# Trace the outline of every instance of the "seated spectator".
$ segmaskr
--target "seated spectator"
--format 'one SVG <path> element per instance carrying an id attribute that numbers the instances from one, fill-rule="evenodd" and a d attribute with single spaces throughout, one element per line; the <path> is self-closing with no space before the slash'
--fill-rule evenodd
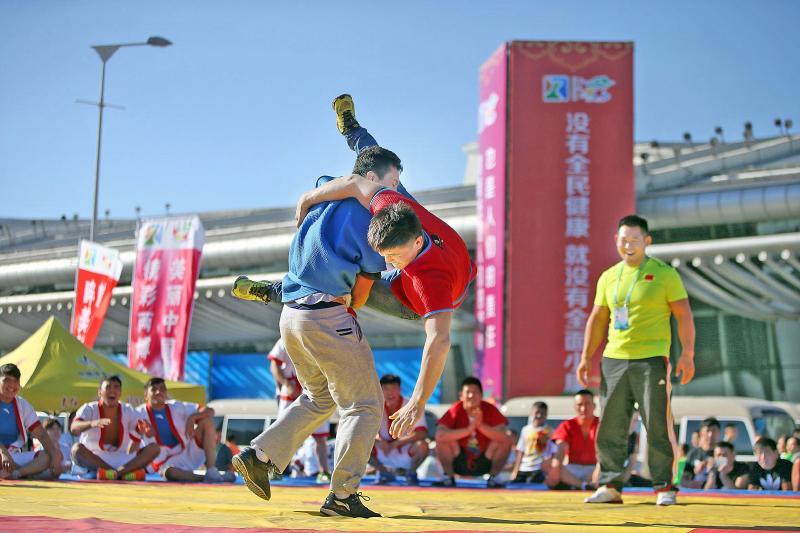
<path id="1" fill-rule="evenodd" d="M 109 376 L 101 381 L 98 396 L 99 400 L 84 404 L 79 408 L 70 428 L 73 435 L 80 435 L 80 440 L 72 448 L 72 460 L 75 465 L 97 472 L 98 479 L 143 479 L 145 474 L 144 468 L 152 462 L 159 454 L 159 445 L 153 442 L 136 451 L 132 451 L 141 441 L 139 435 L 154 431 L 131 405 L 120 401 L 122 393 L 122 382 L 118 376 Z"/>
<path id="2" fill-rule="evenodd" d="M 421 417 L 413 431 L 407 436 L 397 439 L 392 438 L 389 433 L 390 421 L 389 416 L 399 410 L 407 401 L 401 394 L 401 377 L 391 374 L 387 374 L 381 377 L 380 382 L 384 398 L 384 412 L 370 462 L 375 468 L 377 472 L 376 484 L 384 484 L 394 481 L 395 477 L 394 470 L 401 469 L 405 471 L 407 485 L 420 485 L 416 471 L 428 454 L 429 450 L 426 440 L 427 434 L 427 424 L 424 416 Z"/>
<path id="3" fill-rule="evenodd" d="M 790 435 L 784 434 L 779 436 L 776 442 L 777 450 L 778 454 L 782 457 L 786 450 L 786 442 L 789 436 Z"/>
<path id="4" fill-rule="evenodd" d="M 640 437 L 639 432 L 640 416 L 638 410 L 633 413 L 630 425 L 627 446 L 628 457 L 625 463 L 625 470 L 623 474 L 623 480 L 624 486 L 637 487 L 652 487 L 652 481 L 642 476 L 642 466 L 638 458 Z"/>
<path id="5" fill-rule="evenodd" d="M 751 465 L 748 482 L 748 490 L 782 490 L 787 491 L 792 490 L 792 463 L 778 456 L 777 445 L 775 441 L 767 437 L 762 437 L 755 443 L 754 448 L 757 462 Z"/>
<path id="6" fill-rule="evenodd" d="M 792 490 L 796 492 L 800 492 L 800 459 L 793 461 L 792 474 Z"/>
<path id="7" fill-rule="evenodd" d="M 550 460 L 557 449 L 555 443 L 550 440 L 551 428 L 546 425 L 548 407 L 545 402 L 538 401 L 533 403 L 528 424 L 522 428 L 519 439 L 516 445 L 516 454 L 514 466 L 511 475 L 512 483 L 543 483 L 550 470 Z"/>
<path id="8" fill-rule="evenodd" d="M 71 468 L 71 450 L 73 443 L 69 435 L 64 433 L 62 423 L 56 418 L 47 418 L 43 424 L 45 430 L 58 445 L 63 457 L 62 467 L 63 471 L 68 472 Z M 43 444 L 38 439 L 34 439 L 34 451 L 39 451 L 44 449 Z"/>
<path id="9" fill-rule="evenodd" d="M 787 436 L 785 443 L 785 451 L 781 454 L 781 458 L 788 460 L 788 461 L 793 462 L 800 459 L 800 438 L 793 436 Z"/>
<path id="10" fill-rule="evenodd" d="M 187 402 L 168 399 L 168 392 L 165 380 L 159 377 L 152 377 L 145 384 L 145 403 L 137 408 L 140 417 L 149 421 L 153 433 L 147 437 L 154 439 L 161 451 L 152 464 L 152 469 L 170 481 L 195 482 L 203 481 L 212 482 L 235 481 L 236 475 L 228 472 L 223 476 L 216 467 L 216 434 L 213 422 L 214 410 L 209 407 Z M 204 465 L 206 470 L 204 476 L 193 472 Z"/>
<path id="11" fill-rule="evenodd" d="M 695 431 L 691 433 L 690 438 L 690 450 L 700 447 L 700 433 L 699 431 Z"/>
<path id="12" fill-rule="evenodd" d="M 327 464 L 332 464 L 335 450 L 335 442 L 326 440 L 324 445 L 321 449 L 318 438 L 311 435 L 305 439 L 294 455 L 283 475 L 290 475 L 295 478 L 311 477 L 316 479 L 318 483 L 324 483 L 324 479 L 327 474 L 323 471 L 319 461 L 319 455 L 324 454 L 327 459 Z"/>
<path id="13" fill-rule="evenodd" d="M 557 444 L 557 451 L 553 457 L 551 471 L 546 483 L 551 489 L 562 488 L 575 488 L 585 490 L 592 490 L 596 487 L 599 471 L 595 450 L 596 446 L 596 435 L 599 424 L 599 418 L 594 415 L 595 404 L 593 394 L 588 390 L 584 389 L 577 392 L 574 396 L 574 408 L 577 416 L 563 422 L 558 427 L 551 438 Z"/>
<path id="14" fill-rule="evenodd" d="M 673 483 L 677 486 L 681 484 L 680 483 L 686 463 L 689 450 L 690 450 L 689 445 L 684 443 L 684 444 L 679 445 L 679 451 L 676 457 L 676 463 L 674 473 Z"/>
<path id="15" fill-rule="evenodd" d="M 215 449 L 216 454 L 215 465 L 218 471 L 223 472 L 235 472 L 232 462 L 233 453 L 229 447 L 224 443 L 222 441 L 221 428 L 215 431 L 215 440 L 216 444 Z"/>
<path id="16" fill-rule="evenodd" d="M 681 480 L 681 486 L 689 488 L 703 488 L 708 478 L 709 473 L 714 464 L 714 452 L 715 444 L 719 441 L 720 431 L 720 423 L 715 417 L 708 417 L 702 421 L 699 432 L 699 446 L 691 450 L 687 457 L 686 463 Z"/>
<path id="17" fill-rule="evenodd" d="M 57 478 L 62 471 L 63 456 L 58 445 L 42 426 L 34 409 L 25 399 L 19 396 L 21 373 L 16 365 L 9 363 L 0 366 L 0 479 L 16 479 L 34 476 L 49 478 Z M 44 450 L 40 451 L 24 451 L 29 433 L 41 442 Z"/>
<path id="18" fill-rule="evenodd" d="M 707 479 L 704 485 L 704 489 L 708 490 L 727 489 L 743 489 L 747 487 L 747 483 L 749 468 L 747 464 L 735 460 L 735 448 L 731 442 L 723 440 L 717 443 L 714 449 L 714 460 L 713 465 L 708 471 Z"/>
<path id="19" fill-rule="evenodd" d="M 434 483 L 435 486 L 456 487 L 454 475 L 471 476 L 481 476 L 489 473 L 487 487 L 492 488 L 503 486 L 493 478 L 504 468 L 512 446 L 506 434 L 507 420 L 495 406 L 483 400 L 483 393 L 481 381 L 471 375 L 462 381 L 459 400 L 438 420 L 436 435 L 436 455 L 446 476 L 443 481 Z"/>
<path id="20" fill-rule="evenodd" d="M 240 453 L 240 449 L 235 441 L 235 436 L 233 432 L 228 432 L 226 436 L 225 444 L 231 451 L 234 456 Z"/>
<path id="21" fill-rule="evenodd" d="M 732 423 L 727 423 L 724 427 L 724 435 L 722 440 L 734 444 L 738 436 L 738 431 L 736 425 Z"/>

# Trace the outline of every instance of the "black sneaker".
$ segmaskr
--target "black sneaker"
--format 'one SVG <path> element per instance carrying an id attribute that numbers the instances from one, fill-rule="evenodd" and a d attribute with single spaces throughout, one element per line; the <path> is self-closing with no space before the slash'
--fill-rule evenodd
<path id="1" fill-rule="evenodd" d="M 456 483 L 455 478 L 451 476 L 445 476 L 443 480 L 431 482 L 433 487 L 437 487 L 456 488 Z"/>
<path id="2" fill-rule="evenodd" d="M 270 483 L 270 477 L 276 474 L 280 475 L 280 471 L 271 461 L 263 462 L 257 458 L 255 450 L 251 447 L 246 447 L 238 454 L 232 458 L 232 463 L 237 472 L 241 475 L 248 488 L 255 494 L 262 499 L 269 500 L 271 496 Z"/>
<path id="3" fill-rule="evenodd" d="M 496 480 L 494 475 L 490 475 L 488 479 L 487 480 L 487 488 L 504 488 L 505 484 L 500 482 Z"/>
<path id="4" fill-rule="evenodd" d="M 360 127 L 359 124 L 355 118 L 355 113 L 354 104 L 352 98 L 349 94 L 342 94 L 334 99 L 332 105 L 337 117 L 337 128 L 341 134 L 345 135 L 351 131 Z"/>
<path id="5" fill-rule="evenodd" d="M 356 518 L 365 518 L 380 517 L 383 516 L 370 510 L 361 501 L 361 499 L 369 502 L 370 498 L 359 493 L 353 494 L 344 499 L 340 499 L 336 498 L 333 492 L 330 492 L 320 510 L 323 515 L 332 516 L 342 516 Z"/>

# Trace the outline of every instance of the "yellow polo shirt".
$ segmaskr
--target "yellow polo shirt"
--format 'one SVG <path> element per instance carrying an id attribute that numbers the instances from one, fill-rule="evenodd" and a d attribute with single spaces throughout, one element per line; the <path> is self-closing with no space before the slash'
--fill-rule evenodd
<path id="1" fill-rule="evenodd" d="M 608 339 L 603 355 L 610 358 L 621 359 L 641 359 L 656 356 L 668 356 L 671 342 L 670 318 L 671 312 L 669 303 L 689 298 L 678 273 L 673 267 L 658 259 L 648 257 L 643 269 L 629 267 L 622 261 L 603 272 L 598 281 L 594 305 L 608 307 L 610 311 Z M 629 288 L 636 280 L 628 308 L 628 330 L 618 330 L 614 328 L 614 307 L 623 307 Z M 621 271 L 615 304 L 615 287 Z"/>

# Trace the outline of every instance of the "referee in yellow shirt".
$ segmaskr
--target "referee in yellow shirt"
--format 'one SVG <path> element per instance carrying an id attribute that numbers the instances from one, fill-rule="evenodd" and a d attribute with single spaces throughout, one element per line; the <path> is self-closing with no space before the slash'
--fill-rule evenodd
<path id="1" fill-rule="evenodd" d="M 671 336 L 670 315 L 675 315 L 682 352 L 674 374 L 685 384 L 694 377 L 694 352 L 695 330 L 687 293 L 676 270 L 664 262 L 646 255 L 646 247 L 652 243 L 646 220 L 636 215 L 630 215 L 620 219 L 615 239 L 618 252 L 622 260 L 604 272 L 598 280 L 593 309 L 587 321 L 581 360 L 577 370 L 578 380 L 587 387 L 592 356 L 607 335 L 607 341 L 601 365 L 601 398 L 602 416 L 596 440 L 597 454 L 601 470 L 598 490 L 584 501 L 588 503 L 621 503 L 625 461 L 628 457 L 627 443 L 629 426 L 636 401 L 648 438 L 648 461 L 658 505 L 673 505 L 676 500 L 676 489 L 672 484 L 675 440 L 670 405 L 670 366 L 669 357 Z"/>

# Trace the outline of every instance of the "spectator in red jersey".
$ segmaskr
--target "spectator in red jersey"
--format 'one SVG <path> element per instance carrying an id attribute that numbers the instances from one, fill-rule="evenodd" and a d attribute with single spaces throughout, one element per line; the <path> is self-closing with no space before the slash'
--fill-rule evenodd
<path id="1" fill-rule="evenodd" d="M 459 401 L 453 405 L 438 422 L 436 434 L 436 455 L 445 473 L 444 481 L 434 483 L 435 486 L 456 487 L 454 475 L 471 476 L 481 476 L 489 473 L 487 487 L 494 488 L 503 486 L 493 477 L 501 471 L 506 463 L 512 447 L 512 442 L 506 434 L 507 420 L 494 405 L 483 400 L 483 393 L 481 381 L 474 377 L 467 377 L 462 381 Z"/>
<path id="2" fill-rule="evenodd" d="M 599 472 L 595 450 L 597 429 L 599 424 L 599 418 L 594 415 L 595 404 L 593 394 L 588 390 L 584 389 L 577 392 L 574 397 L 574 405 L 577 416 L 560 424 L 551 438 L 558 445 L 558 450 L 553 459 L 550 473 L 546 481 L 547 485 L 551 488 L 575 488 L 585 490 L 593 490 L 596 486 Z"/>

